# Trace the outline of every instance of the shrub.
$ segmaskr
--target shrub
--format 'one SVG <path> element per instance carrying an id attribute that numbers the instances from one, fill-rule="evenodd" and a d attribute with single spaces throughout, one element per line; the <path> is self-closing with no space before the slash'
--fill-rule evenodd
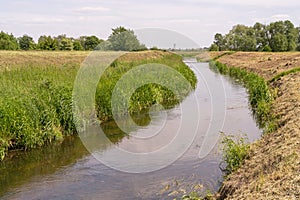
<path id="1" fill-rule="evenodd" d="M 234 137 L 232 136 L 224 136 L 222 141 L 223 147 L 223 160 L 226 164 L 225 172 L 227 175 L 238 169 L 243 162 L 247 156 L 250 148 L 249 144 L 245 143 L 246 139 L 241 137 L 241 138 L 234 139 Z"/>

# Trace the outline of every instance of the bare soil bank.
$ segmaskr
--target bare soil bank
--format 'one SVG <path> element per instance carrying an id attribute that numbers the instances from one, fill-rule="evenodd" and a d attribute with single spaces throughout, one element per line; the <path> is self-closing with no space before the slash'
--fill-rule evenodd
<path id="1" fill-rule="evenodd" d="M 277 96 L 272 106 L 272 112 L 278 117 L 279 128 L 273 133 L 263 135 L 261 139 L 251 145 L 251 150 L 249 156 L 239 170 L 231 174 L 223 184 L 218 195 L 218 199 L 296 199 L 300 199 L 300 72 L 286 75 L 271 83 L 270 87 L 274 88 L 277 92 Z M 300 53 L 260 53 L 238 52 L 233 54 L 220 57 L 218 61 L 230 67 L 239 67 L 256 73 L 269 80 L 280 73 L 300 66 Z M 211 56 L 220 55 L 221 54 L 215 54 Z"/>

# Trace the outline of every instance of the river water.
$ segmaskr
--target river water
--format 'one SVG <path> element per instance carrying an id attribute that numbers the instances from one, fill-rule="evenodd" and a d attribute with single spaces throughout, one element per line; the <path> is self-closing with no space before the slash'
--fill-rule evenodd
<path id="1" fill-rule="evenodd" d="M 203 192 L 209 190 L 213 192 L 217 190 L 222 180 L 222 172 L 219 167 L 221 162 L 220 139 L 204 158 L 199 155 L 200 150 L 211 148 L 206 146 L 212 137 L 208 134 L 213 131 L 215 135 L 222 131 L 234 135 L 246 135 L 250 141 L 259 138 L 262 132 L 257 126 L 248 105 L 248 96 L 246 90 L 236 81 L 218 74 L 211 70 L 207 63 L 198 63 L 193 60 L 185 60 L 195 73 L 198 79 L 197 89 L 181 104 L 189 107 L 190 98 L 197 98 L 197 107 L 201 112 L 199 124 L 194 140 L 188 149 L 177 161 L 159 170 L 146 173 L 127 173 L 115 170 L 104 165 L 86 150 L 79 137 L 70 137 L 61 143 L 52 144 L 44 148 L 25 152 L 12 152 L 0 165 L 0 199 L 102 199 L 106 200 L 121 199 L 169 199 L 180 198 L 183 194 L 192 190 Z M 134 140 L 131 136 L 122 132 L 113 121 L 102 125 L 103 130 L 113 143 L 104 144 L 101 151 L 109 153 L 115 146 L 124 147 L 131 147 Z M 160 121 L 164 116 L 159 111 L 150 116 L 153 123 L 149 126 L 149 115 L 134 116 L 135 120 L 144 127 L 134 131 L 134 134 L 144 135 L 161 125 Z M 162 131 L 166 134 L 173 132 L 181 121 L 181 108 L 178 106 L 166 112 L 167 116 Z M 217 116 L 214 120 L 212 115 Z M 166 159 L 162 157 L 157 159 Z"/>

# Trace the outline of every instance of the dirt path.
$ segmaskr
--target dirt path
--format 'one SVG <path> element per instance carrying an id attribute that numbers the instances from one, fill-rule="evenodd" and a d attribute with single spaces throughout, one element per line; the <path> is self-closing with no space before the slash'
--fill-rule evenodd
<path id="1" fill-rule="evenodd" d="M 261 139 L 255 143 L 251 145 L 251 152 L 248 158 L 240 169 L 229 176 L 228 180 L 225 181 L 220 191 L 219 198 L 236 199 L 300 199 L 300 72 L 286 75 L 269 85 L 277 91 L 277 97 L 272 106 L 272 112 L 278 117 L 279 129 L 273 133 L 263 135 Z M 256 53 L 238 52 L 231 55 L 226 55 L 218 59 L 218 61 L 230 67 L 240 67 L 256 73 L 269 80 L 280 73 L 300 66 L 300 53 Z"/>

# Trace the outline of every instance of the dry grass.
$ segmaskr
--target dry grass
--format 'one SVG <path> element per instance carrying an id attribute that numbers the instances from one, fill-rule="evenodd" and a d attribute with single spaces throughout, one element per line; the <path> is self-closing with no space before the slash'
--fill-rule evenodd
<path id="1" fill-rule="evenodd" d="M 3 68 L 8 69 L 12 67 L 21 66 L 40 66 L 42 62 L 44 66 L 51 65 L 55 66 L 79 64 L 83 62 L 85 58 L 89 55 L 90 52 L 65 52 L 37 51 L 30 51 L 26 52 L 22 51 L 0 51 L 0 70 L 5 69 Z"/>
<path id="2" fill-rule="evenodd" d="M 249 158 L 239 170 L 230 175 L 223 185 L 220 191 L 219 198 L 238 199 L 300 199 L 300 105 L 300 72 L 289 74 L 273 82 L 271 86 L 278 91 L 277 97 L 272 106 L 272 111 L 278 118 L 279 128 L 274 133 L 266 134 L 258 141 L 251 145 L 251 149 Z M 232 55 L 228 55 L 220 58 L 219 61 L 230 66 L 240 67 L 259 74 L 268 80 L 279 73 L 300 66 L 300 53 L 251 53 L 239 52 Z"/>
<path id="3" fill-rule="evenodd" d="M 258 74 L 262 76 L 268 80 L 280 73 L 300 66 L 300 52 L 269 53 L 247 52 L 237 52 L 233 54 L 221 57 L 218 61 L 229 66 L 233 66 L 247 69 Z M 215 57 L 215 53 L 212 53 L 212 57 Z M 216 53 L 220 54 L 220 52 Z"/>

